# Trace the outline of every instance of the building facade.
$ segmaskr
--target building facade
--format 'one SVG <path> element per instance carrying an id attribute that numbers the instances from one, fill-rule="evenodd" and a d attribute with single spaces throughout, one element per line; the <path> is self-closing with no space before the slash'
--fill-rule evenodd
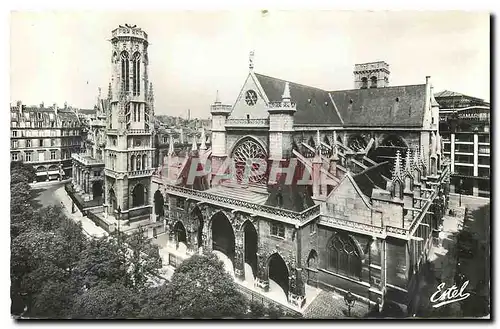
<path id="1" fill-rule="evenodd" d="M 43 103 L 38 106 L 27 106 L 18 101 L 16 105 L 11 107 L 10 111 L 11 149 L 11 161 L 22 161 L 28 164 L 32 164 L 37 173 L 37 181 L 42 181 L 68 178 L 72 176 L 72 154 L 79 152 L 81 147 L 81 124 L 75 109 L 68 107 L 66 103 L 62 109 L 55 104 L 51 107 L 46 107 Z"/>
<path id="2" fill-rule="evenodd" d="M 255 73 L 251 59 L 248 75 L 234 105 L 226 105 L 217 100 L 211 107 L 212 120 L 210 149 L 193 139 L 190 151 L 178 155 L 171 146 L 163 165 L 164 171 L 156 171 L 152 178 L 153 212 L 164 218 L 169 238 L 169 263 L 174 266 L 187 257 L 202 250 L 216 251 L 240 284 L 252 287 L 265 294 L 271 291 L 280 292 L 283 303 L 300 310 L 307 304 L 312 289 L 333 289 L 342 292 L 350 291 L 371 305 L 383 306 L 385 302 L 397 303 L 403 310 L 411 313 L 422 267 L 447 203 L 449 176 L 449 164 L 442 158 L 439 128 L 439 106 L 434 97 L 429 76 L 422 85 L 389 87 L 389 66 L 382 62 L 355 65 L 355 89 L 338 91 L 323 90 Z"/>
<path id="3" fill-rule="evenodd" d="M 449 91 L 444 91 L 436 94 L 436 99 L 440 106 L 440 128 L 443 140 L 443 155 L 451 159 L 451 192 L 490 198 L 490 104 L 484 100 Z"/>

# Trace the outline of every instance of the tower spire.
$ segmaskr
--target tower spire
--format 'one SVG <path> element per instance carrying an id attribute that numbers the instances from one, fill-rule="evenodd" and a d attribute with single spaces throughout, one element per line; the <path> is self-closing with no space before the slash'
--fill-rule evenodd
<path id="1" fill-rule="evenodd" d="M 290 93 L 289 82 L 286 82 L 285 84 L 284 91 L 282 97 L 282 101 L 286 102 L 287 101 L 289 102 L 291 98 Z"/>
<path id="2" fill-rule="evenodd" d="M 217 89 L 216 94 L 215 104 L 220 104 L 219 96 L 219 92 Z"/>

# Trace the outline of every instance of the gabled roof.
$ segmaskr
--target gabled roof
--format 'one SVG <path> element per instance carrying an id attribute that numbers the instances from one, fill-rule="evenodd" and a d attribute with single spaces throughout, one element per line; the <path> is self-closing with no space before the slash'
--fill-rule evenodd
<path id="1" fill-rule="evenodd" d="M 289 82 L 291 100 L 296 103 L 295 124 L 334 125 L 341 125 L 342 123 L 332 103 L 328 92 L 318 88 L 298 84 L 293 82 Z M 272 102 L 282 101 L 282 95 L 287 81 L 255 73 L 258 80 L 268 98 Z"/>
<path id="2" fill-rule="evenodd" d="M 370 126 L 385 127 L 396 126 L 417 127 L 422 126 L 425 109 L 426 85 L 414 85 L 361 89 L 338 91 L 332 91 L 331 95 L 344 121 L 344 126 Z"/>

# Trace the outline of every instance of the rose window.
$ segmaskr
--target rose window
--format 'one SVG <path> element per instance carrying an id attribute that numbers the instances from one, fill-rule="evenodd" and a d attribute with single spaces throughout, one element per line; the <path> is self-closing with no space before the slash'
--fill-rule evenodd
<path id="1" fill-rule="evenodd" d="M 233 162 L 234 160 L 236 178 L 239 183 L 246 182 L 257 184 L 266 184 L 266 168 L 260 168 L 260 166 L 264 165 L 267 155 L 263 147 L 253 140 L 247 139 L 237 145 L 233 153 Z"/>

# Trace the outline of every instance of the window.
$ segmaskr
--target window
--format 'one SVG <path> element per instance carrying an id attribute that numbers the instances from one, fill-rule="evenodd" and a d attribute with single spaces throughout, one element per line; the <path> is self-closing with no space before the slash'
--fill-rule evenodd
<path id="1" fill-rule="evenodd" d="M 366 89 L 368 86 L 368 78 L 366 77 L 364 77 L 361 79 L 362 83 L 361 89 Z"/>
<path id="2" fill-rule="evenodd" d="M 26 147 L 31 147 L 31 140 L 27 139 L 29 140 L 26 140 Z"/>
<path id="3" fill-rule="evenodd" d="M 12 142 L 12 148 L 17 148 L 18 146 L 18 142 L 19 141 L 15 140 L 13 141 Z"/>
<path id="4" fill-rule="evenodd" d="M 183 210 L 184 206 L 184 199 L 180 198 L 177 198 L 176 204 L 178 208 L 182 208 Z"/>
<path id="5" fill-rule="evenodd" d="M 39 139 L 39 146 L 43 146 L 43 139 Z"/>
<path id="6" fill-rule="evenodd" d="M 353 241 L 349 236 L 337 233 L 329 240 L 327 247 L 328 256 L 327 263 L 327 270 L 353 278 L 360 279 L 361 275 L 361 257 Z"/>
<path id="7" fill-rule="evenodd" d="M 32 152 L 26 152 L 25 155 L 25 161 L 29 162 L 32 161 Z"/>
<path id="8" fill-rule="evenodd" d="M 377 79 L 378 81 L 377 77 L 373 76 L 369 79 L 371 80 L 371 84 L 370 88 L 377 88 Z"/>
<path id="9" fill-rule="evenodd" d="M 136 52 L 135 52 L 133 56 L 133 95 L 140 95 L 140 57 L 141 57 L 140 53 Z"/>
<path id="10" fill-rule="evenodd" d="M 52 150 L 50 153 L 51 160 L 57 159 L 56 158 L 56 151 Z"/>
<path id="11" fill-rule="evenodd" d="M 55 127 L 55 123 L 53 120 L 51 123 L 51 127 L 54 128 Z"/>
<path id="12" fill-rule="evenodd" d="M 55 139 L 51 139 L 51 146 L 55 146 L 56 144 L 56 143 Z"/>
<path id="13" fill-rule="evenodd" d="M 100 171 L 94 171 L 94 177 L 98 177 L 102 175 L 101 174 Z"/>
<path id="14" fill-rule="evenodd" d="M 141 139 L 138 139 L 138 138 L 134 140 L 134 146 L 138 147 L 141 146 Z"/>
<path id="15" fill-rule="evenodd" d="M 285 236 L 285 228 L 283 224 L 279 223 L 272 223 L 271 226 L 271 235 L 274 236 L 284 238 Z"/>
<path id="16" fill-rule="evenodd" d="M 168 139 L 167 136 L 164 136 L 163 139 L 163 143 L 168 143 Z"/>
<path id="17" fill-rule="evenodd" d="M 11 160 L 14 161 L 18 161 L 19 157 L 19 154 L 17 153 L 12 153 L 11 156 Z"/>
<path id="18" fill-rule="evenodd" d="M 127 91 L 129 91 L 129 84 L 130 80 L 129 77 L 129 56 L 127 51 L 123 51 L 121 54 L 121 78 L 122 90 Z"/>
<path id="19" fill-rule="evenodd" d="M 12 131 L 12 137 L 18 137 L 17 131 L 13 130 L 15 131 Z"/>

